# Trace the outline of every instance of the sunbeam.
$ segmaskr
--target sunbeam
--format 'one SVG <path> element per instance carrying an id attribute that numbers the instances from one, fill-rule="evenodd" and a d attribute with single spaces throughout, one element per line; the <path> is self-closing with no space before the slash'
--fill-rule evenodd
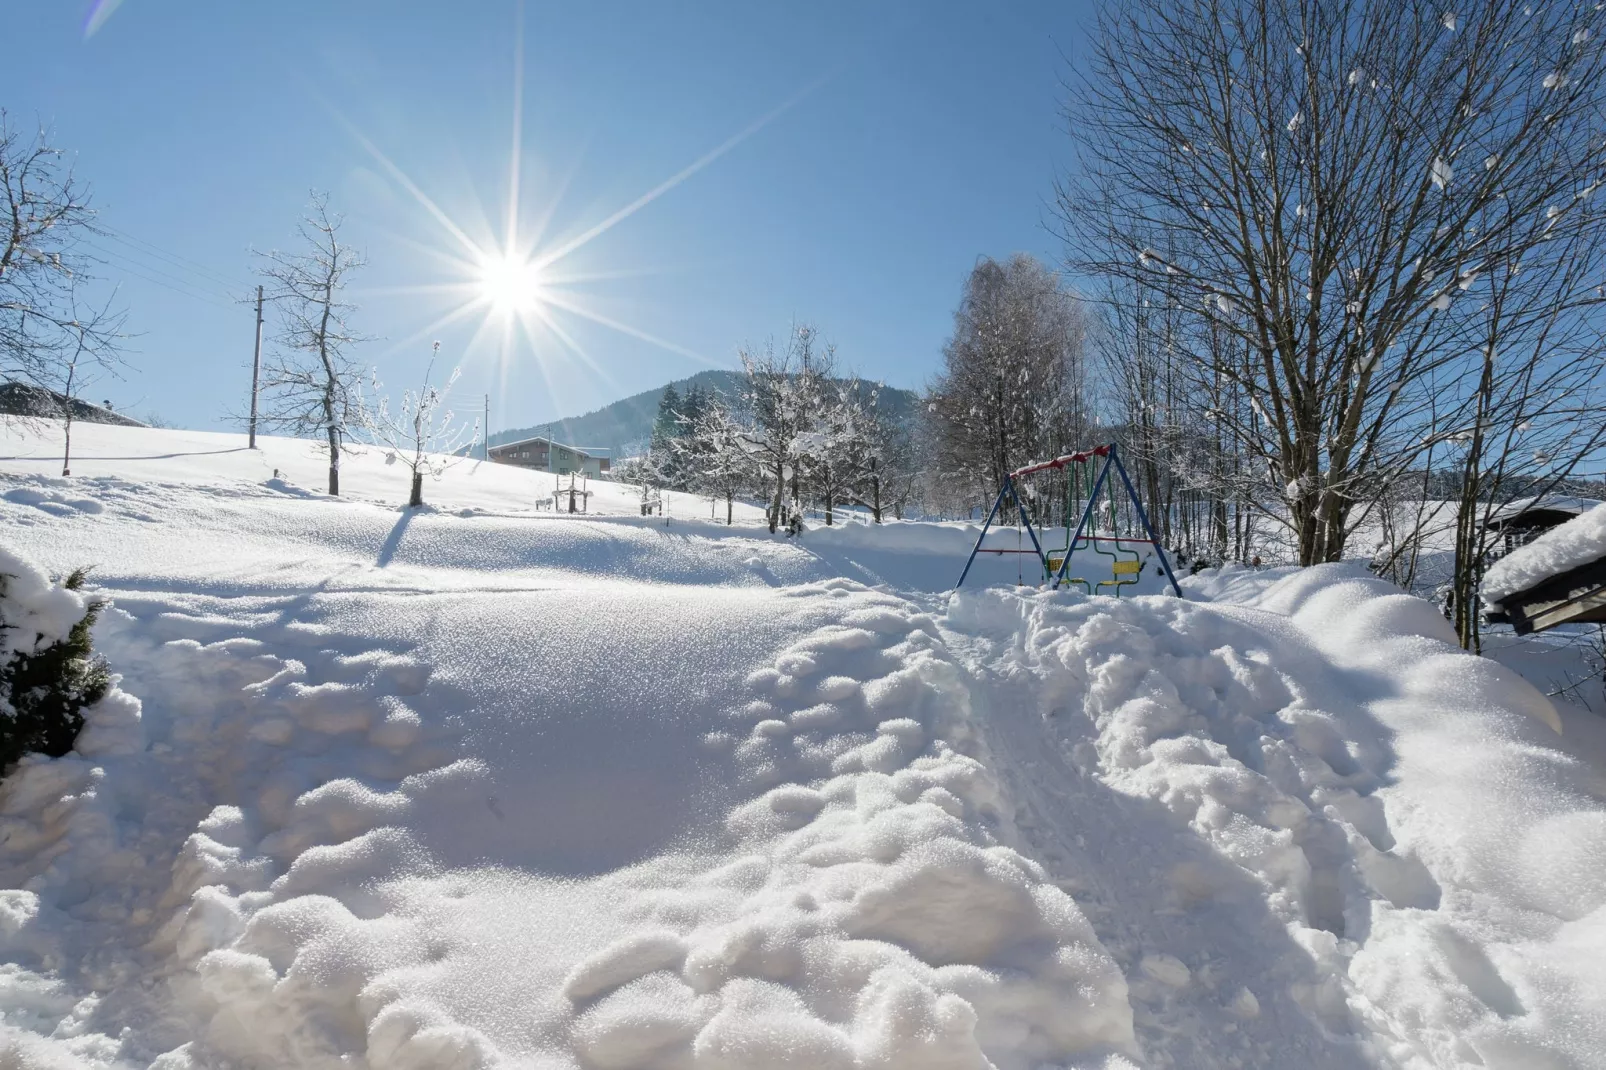
<path id="1" fill-rule="evenodd" d="M 545 304 L 556 307 L 616 331 L 649 343 L 666 350 L 692 359 L 711 367 L 719 367 L 719 363 L 701 354 L 576 304 L 557 291 L 547 289 L 543 298 Z"/>
<path id="2" fill-rule="evenodd" d="M 583 246 L 708 166 L 758 132 L 798 103 L 821 84 L 821 80 L 816 80 L 777 107 L 657 186 L 576 237 L 541 255 L 536 262 L 543 268 L 555 263 Z"/>
<path id="3" fill-rule="evenodd" d="M 469 232 L 488 229 L 481 224 L 462 225 L 376 144 L 335 109 L 328 109 L 359 145 L 451 240 L 445 249 L 397 233 L 391 236 L 428 256 L 454 276 L 450 281 L 411 287 L 393 287 L 390 291 L 449 301 L 451 309 L 408 338 L 408 343 L 458 321 L 478 316 L 469 352 L 487 343 L 495 347 L 499 390 L 505 388 L 517 345 L 527 345 L 539 373 L 550 389 L 553 377 L 547 355 L 560 352 L 611 385 L 617 385 L 606 369 L 560 320 L 569 315 L 713 368 L 721 364 L 701 353 L 588 307 L 576 293 L 558 288 L 659 273 L 665 269 L 619 268 L 563 271 L 560 265 L 591 243 L 752 138 L 816 90 L 829 76 L 820 77 L 647 191 L 576 234 L 542 244 L 578 165 L 571 169 L 553 196 L 537 204 L 526 203 L 522 191 L 525 105 L 525 6 L 521 0 L 516 7 L 507 195 L 500 236 L 495 223 L 486 218 L 490 232 L 477 239 Z"/>

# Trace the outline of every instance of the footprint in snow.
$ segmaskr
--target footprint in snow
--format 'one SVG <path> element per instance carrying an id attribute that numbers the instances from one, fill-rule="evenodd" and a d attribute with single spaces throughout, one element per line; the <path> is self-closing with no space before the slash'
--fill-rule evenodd
<path id="1" fill-rule="evenodd" d="M 1191 977 L 1191 970 L 1181 960 L 1169 954 L 1157 953 L 1143 956 L 1139 968 L 1147 977 L 1173 988 L 1182 988 L 1189 984 Z"/>

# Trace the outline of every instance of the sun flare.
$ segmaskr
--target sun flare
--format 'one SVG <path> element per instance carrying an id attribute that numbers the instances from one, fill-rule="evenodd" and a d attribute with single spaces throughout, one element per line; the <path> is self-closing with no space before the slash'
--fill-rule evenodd
<path id="1" fill-rule="evenodd" d="M 522 203 L 524 62 L 522 1 L 515 28 L 512 126 L 508 164 L 506 213 L 501 235 L 473 234 L 441 207 L 362 131 L 336 112 L 336 118 L 386 173 L 438 224 L 451 241 L 443 248 L 420 246 L 452 271 L 452 281 L 398 288 L 400 292 L 449 296 L 449 306 L 440 315 L 392 348 L 398 351 L 459 321 L 478 319 L 465 350 L 474 353 L 485 339 L 496 338 L 497 365 L 504 382 L 515 353 L 527 354 L 552 387 L 549 365 L 560 353 L 573 358 L 595 375 L 615 386 L 608 371 L 565 325 L 579 319 L 711 367 L 720 366 L 718 361 L 599 311 L 575 285 L 629 275 L 631 271 L 577 271 L 571 257 L 598 238 L 718 160 L 784 114 L 825 81 L 822 76 L 674 174 L 599 221 L 564 235 L 546 232 L 564 188 L 546 206 Z M 122 0 L 99 0 L 107 12 Z"/>
<path id="2" fill-rule="evenodd" d="M 540 268 L 533 260 L 516 255 L 499 254 L 485 259 L 480 265 L 478 283 L 481 295 L 494 311 L 505 314 L 513 314 L 535 311 L 543 302 L 543 287 Z"/>

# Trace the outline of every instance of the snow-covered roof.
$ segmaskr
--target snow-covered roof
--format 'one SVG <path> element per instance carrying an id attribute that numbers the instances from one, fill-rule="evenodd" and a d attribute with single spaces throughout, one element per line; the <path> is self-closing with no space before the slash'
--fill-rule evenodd
<path id="1" fill-rule="evenodd" d="M 593 457 L 598 456 L 592 450 L 559 442 L 546 436 L 535 436 L 530 438 L 508 442 L 492 444 L 489 448 L 494 451 L 536 443 L 542 443 L 557 448 L 570 450 L 575 453 Z"/>
<path id="2" fill-rule="evenodd" d="M 1602 504 L 1600 500 L 1567 495 L 1550 494 L 1517 499 L 1493 511 L 1490 515 L 1491 521 L 1502 521 L 1514 518 L 1530 512 L 1542 510 L 1570 513 L 1576 517 Z"/>
<path id="3" fill-rule="evenodd" d="M 1485 575 L 1481 595 L 1486 604 L 1499 605 L 1502 599 L 1537 586 L 1553 577 L 1606 557 L 1606 504 L 1596 504 L 1592 509 L 1549 531 L 1497 561 Z"/>

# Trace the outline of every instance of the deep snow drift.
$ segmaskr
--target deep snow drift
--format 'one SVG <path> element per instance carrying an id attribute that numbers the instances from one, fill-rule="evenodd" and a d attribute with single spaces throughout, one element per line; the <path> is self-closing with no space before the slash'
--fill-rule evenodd
<path id="1" fill-rule="evenodd" d="M 58 572 L 85 563 L 112 602 L 96 637 L 121 679 L 74 756 L 26 763 L 0 793 L 0 1067 L 1001 1067 L 1583 1067 L 1606 1064 L 1606 731 L 1495 665 L 1455 652 L 1431 608 L 1342 569 L 1199 576 L 1185 601 L 996 589 L 944 594 L 975 534 L 961 525 L 852 526 L 787 540 L 750 528 L 638 518 L 623 487 L 616 519 L 543 516 L 499 502 L 531 472 L 449 473 L 423 514 L 296 491 L 317 481 L 284 461 L 305 445 L 269 441 L 269 455 L 192 455 L 189 433 L 99 428 L 107 437 L 62 481 L 41 461 L 0 460 L 0 544 Z M 397 502 L 380 458 L 347 469 L 355 493 Z M 11 458 L 49 449 L 26 427 L 5 432 Z M 1013 581 L 1016 563 L 998 561 L 989 578 Z"/>

